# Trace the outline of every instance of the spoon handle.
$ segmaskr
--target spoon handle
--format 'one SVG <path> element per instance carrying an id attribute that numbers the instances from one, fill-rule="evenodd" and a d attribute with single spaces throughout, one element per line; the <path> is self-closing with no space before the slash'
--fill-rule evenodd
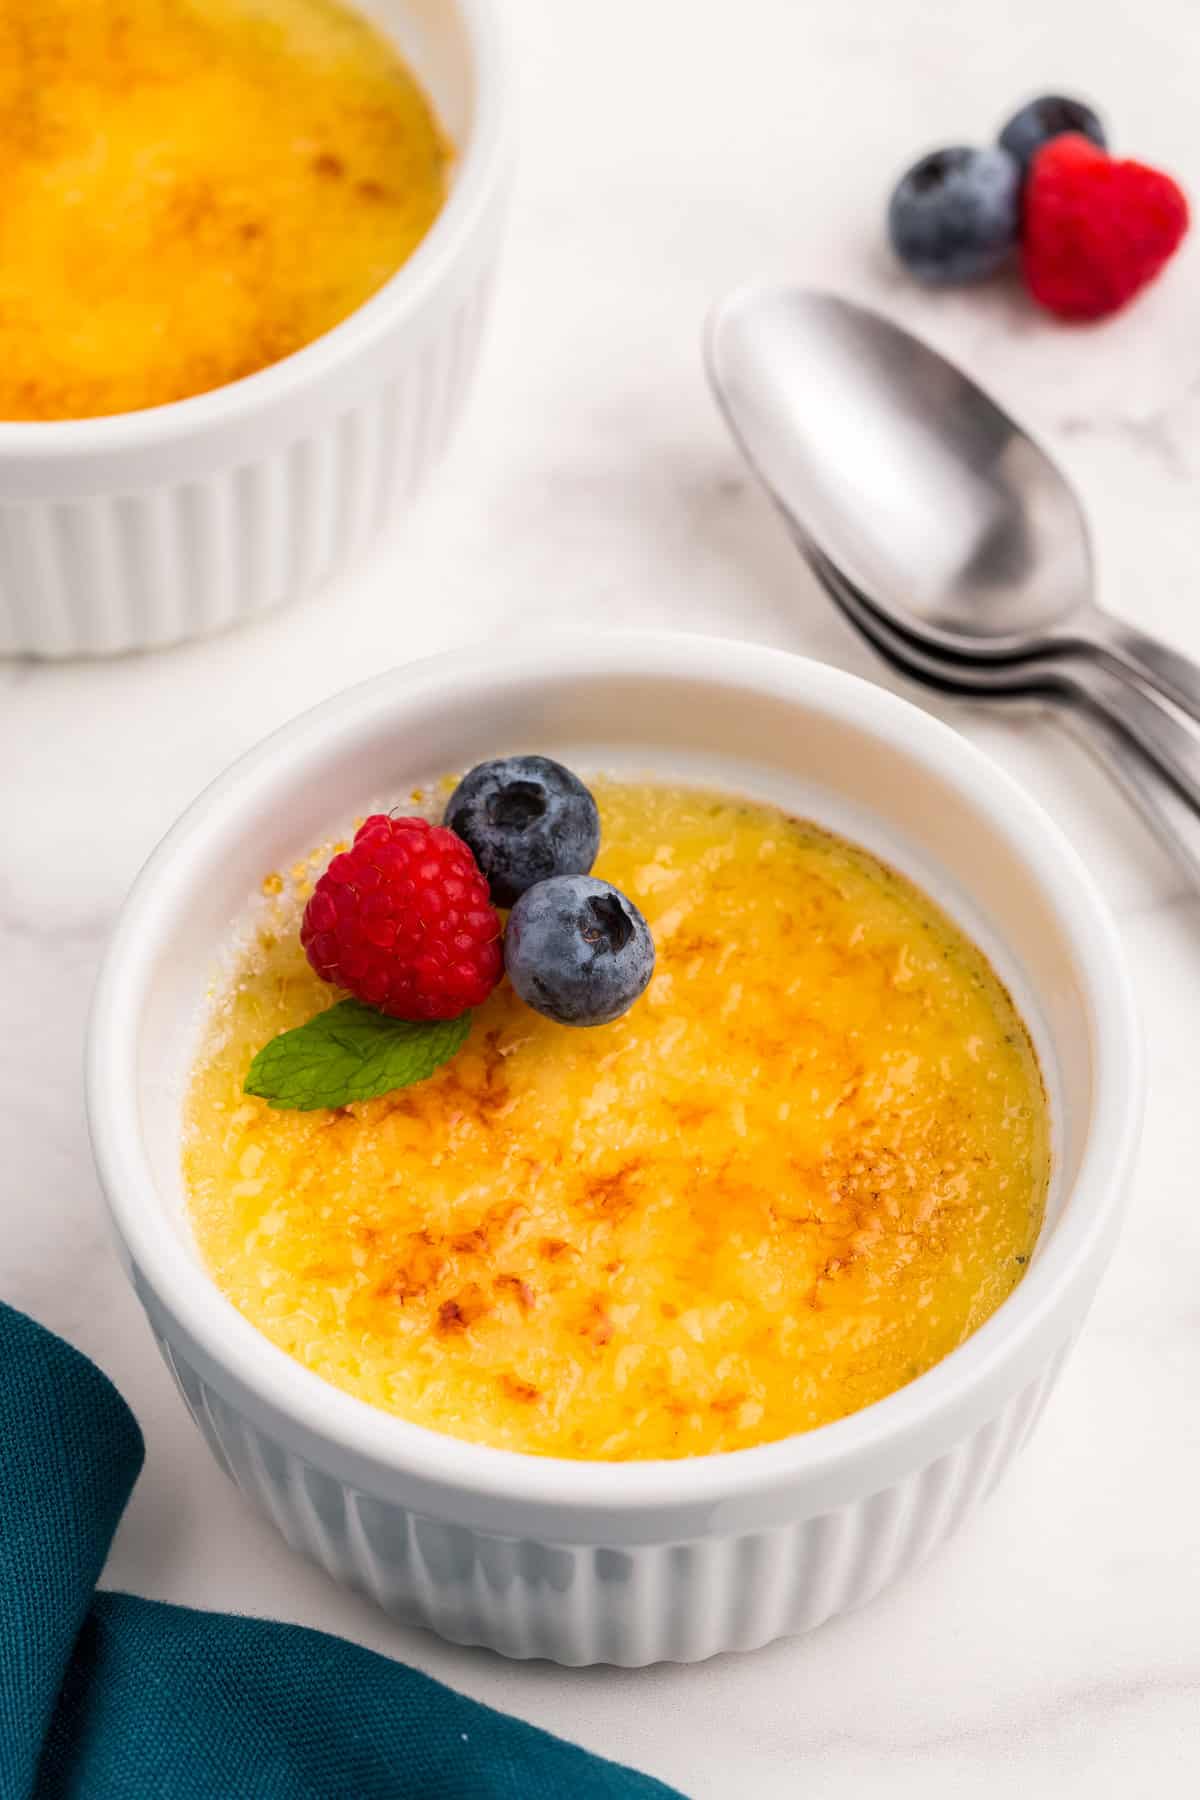
<path id="1" fill-rule="evenodd" d="M 1075 735 L 1123 793 L 1190 883 L 1200 890 L 1200 817 L 1176 790 L 1105 715 L 1088 707 L 1061 705 L 1054 710 L 1061 723 Z"/>
<path id="2" fill-rule="evenodd" d="M 1136 686 L 1097 659 L 1078 653 L 1030 660 L 1004 678 L 940 661 L 902 638 L 869 607 L 859 592 L 819 553 L 797 538 L 817 577 L 845 617 L 890 667 L 928 686 L 963 697 L 1002 703 L 1032 699 L 1052 702 L 1059 717 L 1081 737 L 1193 884 L 1200 888 L 1200 736 L 1160 699 Z"/>
<path id="3" fill-rule="evenodd" d="M 1108 615 L 1104 615 L 1092 627 L 1091 639 L 1110 659 L 1157 690 L 1194 719 L 1200 722 L 1200 664 L 1186 654 L 1142 631 Z"/>
<path id="4" fill-rule="evenodd" d="M 1153 695 L 1147 693 L 1100 662 L 1077 656 L 1062 659 L 1059 665 L 1065 688 L 1131 738 L 1157 764 L 1196 814 L 1200 815 L 1200 733 Z"/>

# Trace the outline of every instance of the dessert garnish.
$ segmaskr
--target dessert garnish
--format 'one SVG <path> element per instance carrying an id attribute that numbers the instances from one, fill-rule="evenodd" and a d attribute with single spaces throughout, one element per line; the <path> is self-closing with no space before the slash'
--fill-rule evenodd
<path id="1" fill-rule="evenodd" d="M 425 1079 L 459 1050 L 469 1034 L 470 1014 L 462 1013 L 452 1020 L 421 1022 L 396 1020 L 351 998 L 320 1012 L 303 1025 L 278 1035 L 254 1057 L 244 1091 L 266 1099 L 276 1108 L 304 1111 L 337 1106 L 378 1097 Z"/>
<path id="2" fill-rule="evenodd" d="M 913 275 L 928 285 L 947 285 L 980 279 L 1002 268 L 1018 250 L 1026 287 L 1037 303 L 1064 320 L 1096 320 L 1117 311 L 1160 272 L 1188 231 L 1189 211 L 1185 194 L 1170 177 L 1142 163 L 1111 157 L 1101 119 L 1085 102 L 1050 94 L 1024 105 L 1006 124 L 995 147 L 957 146 L 932 152 L 910 167 L 894 189 L 888 208 L 888 234 L 897 257 Z"/>
<path id="3" fill-rule="evenodd" d="M 624 1014 L 647 987 L 654 971 L 655 951 L 649 928 L 637 907 L 612 884 L 586 875 L 564 875 L 541 882 L 526 890 L 511 911 L 505 942 L 505 967 L 518 996 L 535 1010 L 564 1025 L 591 1026 L 609 1023 Z"/>
<path id="4" fill-rule="evenodd" d="M 1081 134 L 1103 152 L 1108 149 L 1107 136 L 1101 119 L 1086 102 L 1056 94 L 1039 97 L 1021 107 L 999 133 L 998 144 L 1016 159 L 1025 177 L 1037 153 L 1052 140 L 1066 134 Z"/>
<path id="5" fill-rule="evenodd" d="M 531 885 L 555 876 L 588 874 L 594 862 L 600 845 L 600 820 L 595 800 L 582 781 L 562 765 L 543 756 L 527 755 L 485 762 L 471 769 L 455 789 L 445 809 L 445 824 L 468 844 L 489 884 L 492 899 L 497 906 L 511 907 Z"/>
<path id="6" fill-rule="evenodd" d="M 359 826 L 350 849 L 333 857 L 306 906 L 300 933 L 309 962 L 320 977 L 381 1012 L 406 1021 L 452 1019 L 484 1001 L 502 975 L 501 923 L 471 849 L 450 830 L 417 817 L 391 817 L 376 813 Z"/>
<path id="7" fill-rule="evenodd" d="M 471 1011 L 484 1003 L 506 970 L 524 1002 L 558 1023 L 582 1026 L 608 1025 L 625 1013 L 645 990 L 655 968 L 653 939 L 638 907 L 613 886 L 588 876 L 599 847 L 599 816 L 594 797 L 576 775 L 544 756 L 518 756 L 479 764 L 456 786 L 441 826 L 420 818 L 373 814 L 358 827 L 351 845 L 332 858 L 306 904 L 299 935 L 309 962 L 319 977 L 350 996 L 268 1043 L 252 1060 L 244 1090 L 278 1108 L 310 1110 L 368 1100 L 426 1079 L 461 1048 L 469 1033 Z M 507 935 L 495 903 L 513 907 Z"/>
<path id="8" fill-rule="evenodd" d="M 906 172 L 893 192 L 888 213 L 889 234 L 897 256 L 918 279 L 930 285 L 964 282 L 987 276 L 1008 261 L 1019 236 L 1020 204 L 1020 168 L 1008 152 L 997 147 L 981 148 L 957 146 L 930 152 Z"/>
<path id="9" fill-rule="evenodd" d="M 1097 320 L 1121 308 L 1159 273 L 1187 233 L 1189 215 L 1187 199 L 1172 178 L 1134 160 L 1113 160 L 1082 136 L 1071 134 L 1049 143 L 1035 158 L 1026 190 L 1023 265 L 1029 290 L 1041 305 L 1064 319 Z"/>

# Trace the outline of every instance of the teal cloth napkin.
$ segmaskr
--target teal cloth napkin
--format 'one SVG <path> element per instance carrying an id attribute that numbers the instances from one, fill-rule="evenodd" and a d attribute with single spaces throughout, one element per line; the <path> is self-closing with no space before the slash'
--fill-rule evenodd
<path id="1" fill-rule="evenodd" d="M 110 1543 L 143 1461 L 142 1436 L 129 1409 L 106 1378 L 82 1355 L 20 1314 L 0 1304 L 0 1800 L 70 1796 L 82 1800 L 458 1800 L 672 1800 L 665 1786 L 475 1703 L 414 1670 L 325 1634 L 282 1623 L 202 1612 L 94 1589 Z"/>

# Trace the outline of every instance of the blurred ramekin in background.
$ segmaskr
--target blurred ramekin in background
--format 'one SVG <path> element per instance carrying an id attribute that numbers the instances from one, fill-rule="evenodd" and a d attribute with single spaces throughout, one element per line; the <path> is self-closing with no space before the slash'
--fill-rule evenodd
<path id="1" fill-rule="evenodd" d="M 156 647 L 219 629 L 310 592 L 351 558 L 407 498 L 444 449 L 470 384 L 501 233 L 511 159 L 509 88 L 494 0 L 352 0 L 400 46 L 459 151 L 447 202 L 425 240 L 383 288 L 343 322 L 298 352 L 248 377 L 189 399 L 139 412 L 76 421 L 0 422 L 0 655 L 96 655 Z"/>

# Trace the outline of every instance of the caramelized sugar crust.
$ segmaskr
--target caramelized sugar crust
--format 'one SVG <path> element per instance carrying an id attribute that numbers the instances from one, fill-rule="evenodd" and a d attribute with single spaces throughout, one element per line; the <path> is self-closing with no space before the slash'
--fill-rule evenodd
<path id="1" fill-rule="evenodd" d="M 277 1113 L 240 1091 L 252 1052 L 335 997 L 310 974 L 294 934 L 304 894 L 330 850 L 266 885 L 263 922 L 214 1007 L 187 1106 L 185 1165 L 196 1235 L 216 1282 L 253 1323 L 312 1370 L 370 1403 L 445 1432 L 493 1445 L 580 1459 L 675 1457 L 740 1448 L 809 1429 L 883 1397 L 935 1363 L 985 1320 L 1021 1278 L 1041 1222 L 1048 1168 L 1047 1108 L 1034 1051 L 1010 999 L 982 956 L 926 897 L 859 849 L 777 811 L 710 792 L 594 782 L 604 828 L 598 869 L 643 907 L 657 941 L 658 970 L 644 1000 L 612 1027 L 570 1031 L 533 1015 L 504 983 L 476 1017 L 466 1049 L 429 1082 L 374 1102 L 316 1114 Z"/>
<path id="2" fill-rule="evenodd" d="M 445 198 L 449 149 L 423 93 L 382 35 L 337 0 L 0 0 L 0 419 L 76 419 L 145 408 L 200 393 L 258 370 L 310 342 L 355 309 L 399 268 L 426 234 Z"/>

